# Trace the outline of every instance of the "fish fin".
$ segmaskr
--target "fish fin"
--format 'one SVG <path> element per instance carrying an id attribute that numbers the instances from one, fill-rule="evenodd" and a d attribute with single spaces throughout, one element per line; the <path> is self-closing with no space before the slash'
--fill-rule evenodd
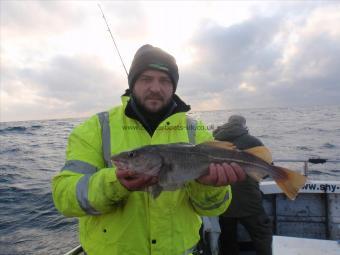
<path id="1" fill-rule="evenodd" d="M 268 175 L 267 173 L 264 173 L 260 171 L 253 171 L 253 168 L 251 167 L 250 166 L 248 170 L 246 166 L 244 167 L 243 167 L 247 174 L 248 175 L 252 178 L 258 182 L 260 182 L 264 177 Z"/>
<path id="2" fill-rule="evenodd" d="M 164 162 L 159 172 L 159 183 L 164 184 L 166 184 L 168 181 L 168 172 L 172 170 L 172 166 L 170 164 L 166 164 Z"/>
<path id="3" fill-rule="evenodd" d="M 244 150 L 242 150 L 253 155 L 259 158 L 260 158 L 270 164 L 271 164 L 273 160 L 272 159 L 272 155 L 268 148 L 264 146 L 258 146 L 247 149 Z"/>
<path id="4" fill-rule="evenodd" d="M 220 148 L 229 150 L 233 150 L 237 148 L 236 147 L 233 143 L 225 141 L 219 141 L 213 140 L 215 141 L 210 141 L 202 143 L 200 144 L 205 145 L 206 145 Z"/>
<path id="5" fill-rule="evenodd" d="M 156 185 L 152 185 L 151 188 L 151 194 L 154 199 L 155 199 L 160 195 L 163 190 L 162 186 L 158 185 L 160 184 L 154 184 Z"/>
<path id="6" fill-rule="evenodd" d="M 168 184 L 168 185 L 163 187 L 163 190 L 170 191 L 174 191 L 182 187 L 184 185 L 182 184 Z"/>
<path id="7" fill-rule="evenodd" d="M 307 179 L 307 177 L 299 173 L 286 168 L 281 167 L 277 166 L 271 166 L 273 167 L 273 171 L 276 171 L 276 174 L 273 174 L 273 178 L 277 184 L 287 196 L 289 199 L 294 200 L 296 197 L 298 193 L 299 189 L 303 187 Z"/>

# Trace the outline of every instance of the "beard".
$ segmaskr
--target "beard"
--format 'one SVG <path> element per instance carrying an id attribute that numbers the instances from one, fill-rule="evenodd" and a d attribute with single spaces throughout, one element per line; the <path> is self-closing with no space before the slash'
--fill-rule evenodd
<path id="1" fill-rule="evenodd" d="M 173 97 L 172 96 L 168 99 L 165 99 L 161 94 L 157 93 L 152 93 L 152 92 L 147 95 L 146 95 L 144 99 L 142 99 L 138 97 L 134 94 L 132 94 L 132 96 L 138 108 L 144 112 L 145 113 L 152 115 L 156 115 L 162 113 L 168 109 Z M 145 103 L 148 100 L 157 100 L 161 102 L 162 106 L 158 109 L 155 111 L 149 110 Z"/>

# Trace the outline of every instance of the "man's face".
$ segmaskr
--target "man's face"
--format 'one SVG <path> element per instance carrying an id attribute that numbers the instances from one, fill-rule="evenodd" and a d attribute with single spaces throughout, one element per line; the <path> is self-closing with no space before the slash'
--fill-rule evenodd
<path id="1" fill-rule="evenodd" d="M 132 92 L 139 104 L 143 106 L 147 111 L 154 113 L 158 112 L 168 105 L 172 98 L 173 92 L 173 85 L 171 80 L 169 76 L 165 73 L 160 71 L 154 70 L 146 70 L 139 76 L 134 85 Z"/>

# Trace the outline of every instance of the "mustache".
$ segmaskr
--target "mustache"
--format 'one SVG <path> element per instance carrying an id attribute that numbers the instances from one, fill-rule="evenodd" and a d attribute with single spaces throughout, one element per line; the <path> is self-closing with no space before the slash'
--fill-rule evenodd
<path id="1" fill-rule="evenodd" d="M 159 100 L 163 101 L 164 100 L 163 96 L 159 95 L 161 94 L 155 93 L 151 93 L 149 94 L 144 98 L 147 100 Z"/>

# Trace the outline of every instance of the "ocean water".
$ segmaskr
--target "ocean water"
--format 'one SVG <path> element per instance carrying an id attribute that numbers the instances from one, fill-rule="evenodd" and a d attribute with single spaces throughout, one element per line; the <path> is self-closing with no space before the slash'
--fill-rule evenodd
<path id="1" fill-rule="evenodd" d="M 64 164 L 67 138 L 73 127 L 82 122 L 82 119 L 68 119 L 64 120 L 53 120 L 14 122 L 0 123 L 0 255 L 43 254 L 63 254 L 78 244 L 77 229 L 77 220 L 72 218 L 66 218 L 60 215 L 53 206 L 50 187 L 50 180 Z M 246 117 L 250 133 L 258 137 L 271 149 L 274 159 L 300 159 L 304 160 L 313 157 L 317 157 L 340 160 L 340 106 L 325 106 L 321 107 L 295 107 L 287 108 L 230 110 L 203 112 L 195 112 L 191 115 L 202 120 L 212 129 L 226 122 L 229 116 L 233 114 L 240 114 Z M 340 165 L 331 163 L 320 165 L 310 165 L 309 178 L 340 180 Z M 281 163 L 277 165 L 293 167 L 297 170 L 302 170 L 302 163 Z"/>

